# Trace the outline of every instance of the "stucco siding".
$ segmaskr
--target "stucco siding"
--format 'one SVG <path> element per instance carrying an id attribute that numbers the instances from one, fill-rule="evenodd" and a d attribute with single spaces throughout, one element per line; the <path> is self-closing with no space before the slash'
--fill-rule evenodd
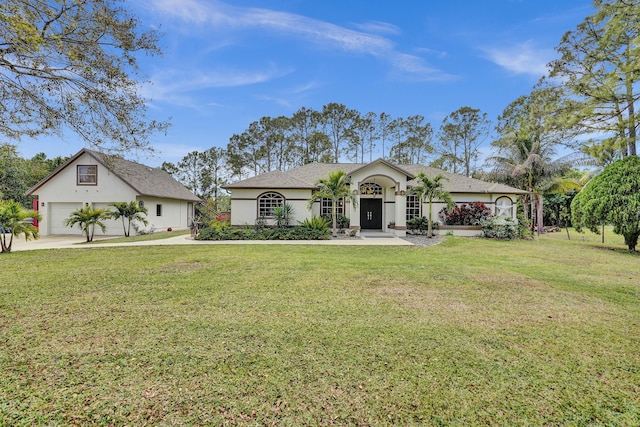
<path id="1" fill-rule="evenodd" d="M 149 212 L 148 217 L 150 225 L 146 228 L 163 229 L 170 227 L 177 229 L 188 227 L 189 215 L 188 209 L 193 205 L 186 201 L 153 197 L 139 197 L 136 190 L 88 154 L 84 153 L 57 173 L 53 178 L 40 185 L 35 193 L 38 198 L 38 207 L 42 216 L 42 220 L 39 225 L 39 230 L 42 235 L 59 234 L 80 234 L 78 226 L 72 229 L 63 225 L 73 210 L 86 206 L 90 206 L 96 209 L 114 209 L 108 206 L 115 201 L 128 202 L 135 200 L 143 200 Z M 97 167 L 96 185 L 83 185 L 78 183 L 77 165 L 89 165 Z M 123 227 L 120 220 L 106 220 L 106 235 L 124 235 Z M 162 204 L 162 213 L 160 217 L 156 216 L 156 204 Z M 96 234 L 102 233 L 97 229 Z"/>
<path id="2" fill-rule="evenodd" d="M 311 218 L 312 212 L 307 207 L 307 202 L 311 195 L 310 190 L 302 189 L 234 189 L 232 192 L 231 201 L 232 225 L 238 226 L 243 225 L 254 225 L 258 215 L 258 205 L 257 200 L 263 194 L 273 192 L 277 193 L 283 196 L 286 203 L 291 204 L 293 208 L 293 217 L 289 225 L 295 225 L 307 218 Z M 267 225 L 273 225 L 273 219 L 267 217 Z M 313 214 L 317 215 L 318 208 L 314 204 Z"/>

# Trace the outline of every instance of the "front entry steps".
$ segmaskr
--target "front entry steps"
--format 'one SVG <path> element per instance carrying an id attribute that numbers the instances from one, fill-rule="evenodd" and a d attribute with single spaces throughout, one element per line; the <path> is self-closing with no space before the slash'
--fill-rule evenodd
<path id="1" fill-rule="evenodd" d="M 384 232 L 380 230 L 361 230 L 360 233 L 360 237 L 363 239 L 372 238 L 393 238 L 397 237 L 392 233 L 386 232 Z"/>

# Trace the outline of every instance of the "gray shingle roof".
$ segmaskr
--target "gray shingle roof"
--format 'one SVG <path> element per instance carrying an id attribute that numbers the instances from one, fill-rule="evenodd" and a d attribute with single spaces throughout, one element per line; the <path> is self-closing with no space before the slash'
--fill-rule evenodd
<path id="1" fill-rule="evenodd" d="M 226 186 L 227 189 L 253 188 L 291 189 L 296 188 L 316 188 L 316 184 L 319 179 L 324 178 L 332 171 L 342 170 L 349 174 L 370 164 L 367 163 L 311 163 L 289 171 L 274 171 L 252 177 Z M 444 171 L 439 169 L 421 165 L 404 165 L 393 164 L 383 161 L 399 171 L 407 173 L 408 177 L 415 176 L 421 172 L 432 178 L 439 174 L 444 176 L 444 186 L 446 191 L 450 193 L 496 193 L 523 194 L 527 192 L 503 184 L 488 182 Z M 414 186 L 417 182 L 413 179 L 407 182 L 409 187 Z"/>
<path id="2" fill-rule="evenodd" d="M 35 194 L 37 189 L 74 161 L 84 153 L 88 154 L 134 189 L 139 195 L 180 200 L 193 201 L 200 201 L 199 198 L 165 171 L 159 168 L 154 168 L 117 157 L 108 156 L 104 154 L 85 148 L 80 151 L 48 176 L 29 190 L 27 194 Z"/>

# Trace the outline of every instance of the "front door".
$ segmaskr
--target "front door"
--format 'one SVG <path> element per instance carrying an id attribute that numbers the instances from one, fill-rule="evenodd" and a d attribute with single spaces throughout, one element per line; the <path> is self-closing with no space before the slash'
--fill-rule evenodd
<path id="1" fill-rule="evenodd" d="M 361 229 L 373 229 L 382 230 L 382 199 L 360 199 L 360 221 Z"/>

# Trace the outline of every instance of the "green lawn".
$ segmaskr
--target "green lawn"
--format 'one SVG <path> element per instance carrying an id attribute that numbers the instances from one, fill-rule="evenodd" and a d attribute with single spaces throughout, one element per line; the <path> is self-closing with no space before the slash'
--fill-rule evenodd
<path id="1" fill-rule="evenodd" d="M 165 231 L 148 234 L 138 235 L 132 235 L 128 237 L 103 237 L 98 234 L 96 236 L 97 238 L 92 241 L 91 244 L 110 243 L 128 243 L 142 241 L 150 241 L 161 240 L 182 235 L 186 235 L 190 234 L 190 230 L 180 230 L 176 231 L 166 232 Z"/>
<path id="2" fill-rule="evenodd" d="M 638 425 L 640 418 L 640 255 L 556 238 L 512 242 L 453 238 L 433 247 L 367 247 L 256 245 L 165 246 L 73 249 L 17 252 L 0 258 L 3 271 L 0 289 L 0 425 L 523 425 Z"/>

